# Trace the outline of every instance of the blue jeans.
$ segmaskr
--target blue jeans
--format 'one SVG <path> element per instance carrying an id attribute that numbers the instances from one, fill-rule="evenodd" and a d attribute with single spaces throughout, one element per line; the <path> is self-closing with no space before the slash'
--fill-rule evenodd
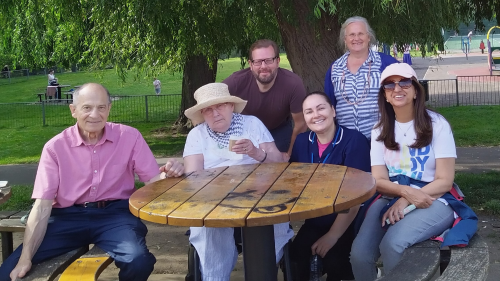
<path id="1" fill-rule="evenodd" d="M 376 262 L 381 255 L 385 273 L 390 272 L 400 260 L 405 249 L 410 247 L 415 244 L 423 241 L 440 234 L 452 226 L 454 219 L 454 213 L 451 207 L 436 199 L 429 208 L 423 209 L 417 209 L 407 214 L 403 219 L 391 226 L 386 231 L 381 226 L 380 212 L 389 201 L 388 199 L 380 198 L 372 204 L 367 213 L 359 232 L 352 245 L 350 260 L 354 276 L 356 281 L 367 281 L 375 280 L 377 275 Z"/>
<path id="2" fill-rule="evenodd" d="M 147 280 L 153 270 L 156 259 L 148 250 L 145 241 L 147 230 L 146 226 L 137 218 L 130 213 L 127 200 L 122 200 L 110 204 L 103 209 L 78 207 L 74 206 L 66 208 L 53 208 L 45 236 L 41 244 L 33 258 L 31 263 L 36 264 L 89 244 L 95 244 L 108 253 L 115 261 L 116 266 L 120 268 L 119 280 L 123 281 L 128 280 L 133 281 Z M 9 275 L 16 265 L 22 252 L 21 244 L 0 267 L 0 281 L 11 281 Z"/>

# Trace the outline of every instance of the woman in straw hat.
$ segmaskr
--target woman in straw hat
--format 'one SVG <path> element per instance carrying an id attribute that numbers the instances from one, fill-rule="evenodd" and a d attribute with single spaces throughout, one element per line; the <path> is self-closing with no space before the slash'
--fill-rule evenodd
<path id="1" fill-rule="evenodd" d="M 270 162 L 283 162 L 282 154 L 278 150 L 270 133 L 260 120 L 253 116 L 247 116 L 239 114 L 248 102 L 237 97 L 230 95 L 227 85 L 222 83 L 211 83 L 199 88 L 194 94 L 197 104 L 185 111 L 185 115 L 197 126 L 191 130 L 187 137 L 183 155 L 186 173 L 199 170 L 224 166 Z M 189 240 L 199 253 L 202 281 L 221 281 L 230 279 L 230 274 L 236 262 L 238 254 L 233 236 L 234 228 L 221 228 L 191 227 Z M 293 237 L 293 231 L 289 229 L 288 223 L 274 225 L 276 252 L 276 263 L 281 259 L 283 246 Z"/>
<path id="2" fill-rule="evenodd" d="M 371 172 L 376 181 L 376 189 L 382 196 L 374 201 L 368 210 L 359 232 L 353 243 L 350 258 L 355 280 L 360 281 L 375 280 L 377 277 L 376 262 L 381 255 L 385 273 L 391 271 L 402 257 L 404 250 L 415 244 L 442 233 L 451 227 L 455 220 L 454 211 L 463 219 L 452 228 L 444 239 L 442 246 L 462 244 L 466 245 L 477 229 L 477 218 L 473 211 L 462 202 L 457 187 L 453 185 L 456 153 L 455 144 L 450 126 L 443 116 L 425 108 L 425 90 L 418 81 L 415 71 L 407 63 L 397 63 L 387 67 L 381 74 L 381 86 L 378 95 L 378 104 L 381 116 L 379 121 L 372 131 L 371 148 Z"/>

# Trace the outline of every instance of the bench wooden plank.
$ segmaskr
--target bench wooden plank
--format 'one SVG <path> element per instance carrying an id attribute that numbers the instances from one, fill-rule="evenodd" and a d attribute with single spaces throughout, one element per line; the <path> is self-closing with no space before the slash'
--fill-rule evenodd
<path id="1" fill-rule="evenodd" d="M 0 233 L 2 241 L 2 257 L 5 261 L 9 255 L 13 253 L 13 232 L 25 232 L 25 225 L 18 219 L 4 219 L 0 221 Z"/>
<path id="2" fill-rule="evenodd" d="M 317 217 L 330 214 L 334 212 L 334 203 L 336 199 L 346 171 L 346 166 L 330 165 L 319 165 L 314 173 L 314 176 L 304 189 L 300 198 L 295 204 L 290 213 L 290 220 L 294 221 Z M 314 208 L 316 212 L 309 212 Z"/>
<path id="3" fill-rule="evenodd" d="M 234 166 L 230 167 L 226 170 L 216 179 L 208 184 L 205 188 L 196 194 L 168 216 L 168 222 L 170 225 L 183 226 L 194 226 L 203 227 L 203 219 L 226 197 L 228 193 L 235 189 L 242 181 L 258 167 L 257 163 L 252 165 L 248 165 Z"/>
<path id="4" fill-rule="evenodd" d="M 167 216 L 195 194 L 202 188 L 210 182 L 228 167 L 219 167 L 219 168 L 197 171 L 192 173 L 184 180 L 180 182 L 163 193 L 142 208 L 139 212 L 139 218 L 152 222 L 163 224 L 167 224 Z M 157 182 L 160 184 L 165 180 Z"/>
<path id="5" fill-rule="evenodd" d="M 0 219 L 7 219 L 19 212 L 20 211 L 0 211 Z"/>
<path id="6" fill-rule="evenodd" d="M 62 274 L 59 281 L 85 281 L 96 280 L 102 272 L 108 265 L 112 263 L 113 259 L 104 251 L 95 245 L 91 250 L 81 257 L 73 262 Z"/>
<path id="7" fill-rule="evenodd" d="M 377 279 L 377 281 L 384 281 L 403 280 L 407 281 L 416 280 L 424 281 L 431 280 L 439 267 L 440 254 L 439 243 L 435 241 L 426 240 L 411 247 L 405 250 L 400 261 L 392 271 Z"/>
<path id="8" fill-rule="evenodd" d="M 297 199 L 303 191 L 304 188 L 316 169 L 317 165 L 306 164 L 302 163 L 291 163 L 287 169 L 278 179 L 259 202 L 247 218 L 247 226 L 260 226 L 286 222 L 290 220 L 289 215 L 290 211 L 293 207 Z"/>
<path id="9" fill-rule="evenodd" d="M 287 167 L 289 163 L 275 163 L 272 165 L 262 164 L 251 174 L 247 178 L 244 183 L 241 184 L 232 192 L 205 218 L 204 223 L 206 227 L 241 227 L 246 226 L 246 218 L 253 208 L 265 194 L 271 186 L 279 177 Z M 233 204 L 236 200 L 239 204 Z"/>
<path id="10" fill-rule="evenodd" d="M 488 247 L 485 241 L 480 236 L 476 234 L 471 240 L 468 246 L 463 248 L 455 247 L 450 247 L 451 251 L 451 256 L 450 261 L 440 278 L 436 279 L 439 281 L 484 281 L 488 277 L 489 256 Z"/>
<path id="11" fill-rule="evenodd" d="M 71 251 L 67 253 L 38 264 L 33 265 L 32 268 L 25 277 L 20 280 L 27 281 L 49 281 L 53 280 L 69 265 L 88 250 L 88 247 L 81 247 L 81 248 Z"/>

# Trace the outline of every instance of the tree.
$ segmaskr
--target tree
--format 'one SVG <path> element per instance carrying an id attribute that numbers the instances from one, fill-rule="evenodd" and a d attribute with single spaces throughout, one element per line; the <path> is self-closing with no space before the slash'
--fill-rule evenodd
<path id="1" fill-rule="evenodd" d="M 240 51 L 243 67 L 247 49 L 256 39 L 267 38 L 278 41 L 285 47 L 287 55 L 294 72 L 301 76 L 308 91 L 323 89 L 324 74 L 332 62 L 344 53 L 343 46 L 338 44 L 341 23 L 349 17 L 357 15 L 367 18 L 381 42 L 401 44 L 415 42 L 423 46 L 427 43 L 442 43 L 441 28 L 455 29 L 460 21 L 492 16 L 499 6 L 495 0 L 348 0 L 150 0 L 3 0 L 0 10 L 0 23 L 4 27 L 0 32 L 1 43 L 15 55 L 17 61 L 28 66 L 45 65 L 55 62 L 66 65 L 77 61 L 98 69 L 113 64 L 124 79 L 130 69 L 135 68 L 152 76 L 160 70 L 183 71 L 182 103 L 177 128 L 184 132 L 189 126 L 182 112 L 195 103 L 193 96 L 194 91 L 204 84 L 215 81 L 218 57 L 235 49 Z"/>

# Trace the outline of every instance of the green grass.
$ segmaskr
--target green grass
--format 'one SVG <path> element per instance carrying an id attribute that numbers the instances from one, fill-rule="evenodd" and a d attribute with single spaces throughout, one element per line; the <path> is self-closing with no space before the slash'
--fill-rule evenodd
<path id="1" fill-rule="evenodd" d="M 464 173 L 457 173 L 455 177 L 455 181 L 466 196 L 465 202 L 476 211 L 484 212 L 488 214 L 500 215 L 500 172 L 496 171 L 490 171 L 490 172 L 478 174 Z"/>
<path id="2" fill-rule="evenodd" d="M 88 71 L 60 73 L 55 74 L 60 84 L 75 86 L 90 82 L 100 83 L 107 87 L 112 95 L 154 95 L 153 78 L 138 74 L 133 70 L 129 71 L 125 83 L 120 79 L 114 69 L 103 70 L 88 72 Z M 10 85 L 7 79 L 0 78 L 0 103 L 25 102 L 35 102 L 38 97 L 34 94 L 45 92 L 47 84 L 47 76 L 43 75 L 12 78 Z M 172 73 L 167 72 L 158 74 L 158 78 L 162 84 L 162 94 L 181 94 L 182 86 L 182 73 Z M 216 81 L 220 82 L 237 70 L 241 69 L 240 58 L 231 58 L 224 60 L 219 60 L 217 77 Z M 291 69 L 290 65 L 285 54 L 281 54 L 281 60 L 280 67 L 288 69 Z M 65 88 L 62 91 L 71 89 Z"/>
<path id="3" fill-rule="evenodd" d="M 455 181 L 460 187 L 466 196 L 465 202 L 477 212 L 496 215 L 500 215 L 500 172 L 496 171 L 492 171 L 490 172 L 477 174 L 457 172 L 455 177 Z M 15 185 L 11 187 L 13 191 L 11 198 L 4 204 L 0 205 L 0 210 L 27 210 L 32 203 L 31 196 L 33 185 Z M 140 182 L 135 182 L 136 189 L 142 187 L 144 184 Z"/>
<path id="4" fill-rule="evenodd" d="M 500 119 L 500 106 L 463 106 L 459 107 L 438 108 L 437 111 L 447 119 L 451 125 L 455 139 L 456 145 L 461 147 L 476 146 L 496 146 L 500 145 L 500 135 L 498 131 Z"/>
<path id="5" fill-rule="evenodd" d="M 11 188 L 11 197 L 4 203 L 0 205 L 0 211 L 4 211 L 29 210 L 34 201 L 31 198 L 32 191 L 33 189 L 33 185 L 12 185 Z"/>

